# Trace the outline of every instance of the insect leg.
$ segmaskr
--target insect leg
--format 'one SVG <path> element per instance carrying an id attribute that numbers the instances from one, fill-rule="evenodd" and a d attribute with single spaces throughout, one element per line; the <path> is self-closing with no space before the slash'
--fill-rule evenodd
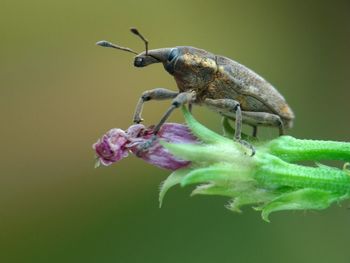
<path id="1" fill-rule="evenodd" d="M 155 126 L 154 130 L 154 134 L 156 135 L 162 126 L 174 110 L 179 107 L 183 105 L 183 104 L 190 103 L 195 99 L 195 92 L 191 91 L 192 92 L 184 92 L 180 93 L 176 96 L 172 102 L 171 106 L 170 106 L 161 119 L 159 123 Z"/>
<path id="2" fill-rule="evenodd" d="M 175 98 L 179 93 L 167 89 L 161 88 L 157 88 L 155 89 L 150 90 L 143 92 L 143 93 L 138 102 L 135 111 L 133 119 L 134 124 L 135 123 L 139 123 L 143 121 L 142 117 L 141 116 L 142 111 L 144 102 L 152 100 L 163 100 Z"/>
<path id="3" fill-rule="evenodd" d="M 195 93 L 193 92 L 184 92 L 177 94 L 177 95 L 172 102 L 171 106 L 170 106 L 154 129 L 152 138 L 147 141 L 142 145 L 140 145 L 138 150 L 136 154 L 137 155 L 151 147 L 154 142 L 157 138 L 157 134 L 159 131 L 161 127 L 166 121 L 173 111 L 174 110 L 184 104 L 192 102 L 195 98 Z"/>
<path id="4" fill-rule="evenodd" d="M 279 129 L 279 135 L 281 135 L 285 134 L 284 124 L 282 120 L 278 115 L 270 113 L 264 112 L 260 112 L 242 111 L 242 122 L 249 125 L 253 127 L 253 136 L 256 135 L 256 131 L 258 126 L 265 126 L 278 127 Z M 214 106 L 213 102 L 209 102 L 211 103 L 208 106 L 219 112 L 225 116 L 230 118 L 231 119 L 236 120 L 236 113 L 235 113 L 231 111 L 221 109 L 223 108 L 218 108 L 217 105 Z M 213 101 L 214 100 L 209 100 L 209 101 Z"/>
<path id="5" fill-rule="evenodd" d="M 192 113 L 193 105 L 191 102 L 188 104 L 188 109 L 190 113 Z"/>
<path id="6" fill-rule="evenodd" d="M 255 153 L 255 150 L 253 146 L 249 143 L 241 139 L 242 121 L 242 113 L 241 109 L 240 104 L 238 101 L 231 99 L 215 99 L 217 100 L 210 99 L 206 99 L 204 102 L 208 107 L 213 109 L 221 114 L 229 116 L 234 114 L 235 124 L 235 130 L 234 139 L 238 142 L 252 150 L 252 157 Z"/>
<path id="7" fill-rule="evenodd" d="M 283 122 L 279 116 L 275 114 L 263 112 L 254 112 L 244 111 L 242 112 L 243 122 L 252 125 L 253 127 L 260 126 L 267 126 L 278 127 L 279 129 L 279 135 L 281 135 L 285 134 Z"/>
<path id="8" fill-rule="evenodd" d="M 253 137 L 257 138 L 257 131 L 258 127 L 256 125 L 252 125 L 253 130 L 252 135 Z"/>

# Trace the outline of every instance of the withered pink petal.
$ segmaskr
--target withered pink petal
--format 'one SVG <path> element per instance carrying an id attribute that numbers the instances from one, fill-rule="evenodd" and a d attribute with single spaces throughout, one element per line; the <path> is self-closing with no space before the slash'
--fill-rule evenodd
<path id="1" fill-rule="evenodd" d="M 126 139 L 126 134 L 123 130 L 119 129 L 111 129 L 100 139 L 92 146 L 98 156 L 100 161 L 103 165 L 107 166 L 115 162 L 119 161 L 119 160 L 128 156 L 128 149 L 125 147 L 128 142 L 127 137 Z"/>
<path id="2" fill-rule="evenodd" d="M 146 129 L 146 127 L 142 124 L 135 124 L 133 125 L 132 125 L 128 128 L 126 132 L 127 136 L 131 138 L 135 138 L 138 137 L 138 136 L 142 131 Z"/>
<path id="3" fill-rule="evenodd" d="M 186 125 L 175 123 L 165 123 L 161 128 L 158 134 L 159 137 L 169 142 L 176 143 L 192 143 L 197 142 L 197 138 L 194 136 Z"/>
<path id="4" fill-rule="evenodd" d="M 167 150 L 159 144 L 159 141 L 155 141 L 153 146 L 148 149 L 144 152 L 138 153 L 138 151 L 139 151 L 137 147 L 131 149 L 131 153 L 132 152 L 137 156 L 145 161 L 158 167 L 167 169 L 172 170 L 176 170 L 183 167 L 187 166 L 190 162 L 188 161 L 182 160 L 174 156 Z"/>
<path id="5" fill-rule="evenodd" d="M 152 144 L 149 148 L 143 150 L 142 146 L 153 138 L 154 135 L 153 126 L 148 128 L 141 124 L 136 124 L 129 127 L 127 131 L 124 131 L 120 129 L 112 129 L 108 132 L 96 143 L 93 146 L 100 161 L 104 165 L 109 165 L 120 160 L 128 155 L 129 151 L 149 163 L 162 168 L 174 170 L 187 166 L 190 162 L 178 158 L 174 156 L 166 149 L 159 144 L 159 140 L 163 140 L 172 143 L 198 143 L 197 138 L 193 136 L 187 126 L 175 123 L 165 123 L 161 128 Z"/>
<path id="6" fill-rule="evenodd" d="M 157 139 L 150 148 L 144 151 L 140 151 L 139 146 L 151 139 L 153 135 L 153 129 L 151 128 L 143 131 L 142 140 L 138 138 L 128 145 L 131 152 L 132 152 L 137 156 L 141 158 L 147 162 L 162 168 L 174 170 L 187 166 L 190 162 L 180 159 L 174 156 L 166 149 L 159 144 L 159 140 L 163 140 L 172 143 L 196 143 L 197 141 L 196 137 L 193 136 L 187 126 L 181 124 L 173 123 L 165 123 L 161 128 L 157 135 Z"/>

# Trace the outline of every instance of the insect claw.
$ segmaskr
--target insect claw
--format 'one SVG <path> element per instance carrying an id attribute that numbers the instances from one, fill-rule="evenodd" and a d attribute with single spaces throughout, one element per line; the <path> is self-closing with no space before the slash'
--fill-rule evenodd
<path id="1" fill-rule="evenodd" d="M 143 118 L 137 118 L 136 120 L 136 117 L 133 121 L 133 123 L 138 124 L 142 123 L 144 120 Z"/>
<path id="2" fill-rule="evenodd" d="M 248 142 L 244 140 L 239 139 L 238 141 L 237 139 L 237 142 L 246 147 L 250 149 L 251 151 L 251 155 L 250 155 L 251 157 L 255 155 L 256 151 L 254 146 Z"/>
<path id="3" fill-rule="evenodd" d="M 251 157 L 255 155 L 256 151 L 254 147 L 251 145 L 251 151 L 252 149 Z"/>
<path id="4" fill-rule="evenodd" d="M 149 149 L 154 143 L 157 139 L 157 136 L 156 135 L 152 135 L 152 137 L 148 140 L 138 146 L 138 149 L 136 153 L 136 156 L 140 156 L 139 157 Z"/>

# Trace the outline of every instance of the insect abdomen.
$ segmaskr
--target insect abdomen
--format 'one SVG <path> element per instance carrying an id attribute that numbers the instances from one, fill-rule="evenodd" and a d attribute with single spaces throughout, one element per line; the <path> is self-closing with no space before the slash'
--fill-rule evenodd
<path id="1" fill-rule="evenodd" d="M 219 79 L 224 83 L 225 89 L 231 89 L 243 98 L 241 104 L 242 102 L 242 109 L 245 101 L 246 103 L 246 111 L 261 111 L 273 113 L 279 115 L 282 119 L 289 120 L 294 119 L 294 114 L 286 102 L 284 98 L 270 83 L 253 71 L 241 64 L 225 57 L 218 56 L 217 58 Z"/>

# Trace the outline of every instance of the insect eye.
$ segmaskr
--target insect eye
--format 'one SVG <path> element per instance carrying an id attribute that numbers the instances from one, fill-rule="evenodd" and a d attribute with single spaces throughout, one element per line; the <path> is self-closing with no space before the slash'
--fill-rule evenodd
<path id="1" fill-rule="evenodd" d="M 175 49 L 172 49 L 168 56 L 168 60 L 169 62 L 172 61 L 176 56 L 177 58 L 178 53 L 179 53 L 177 48 L 173 48 Z"/>

